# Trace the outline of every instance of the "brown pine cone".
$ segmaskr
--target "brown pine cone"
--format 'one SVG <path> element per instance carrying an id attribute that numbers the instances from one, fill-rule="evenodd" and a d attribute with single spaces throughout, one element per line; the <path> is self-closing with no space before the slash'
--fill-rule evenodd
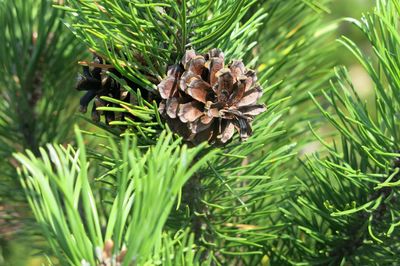
<path id="1" fill-rule="evenodd" d="M 119 83 L 111 77 L 107 75 L 107 70 L 118 76 L 120 76 L 118 72 L 110 65 L 106 64 L 102 58 L 95 54 L 92 62 L 85 66 L 83 66 L 83 72 L 79 75 L 76 86 L 76 90 L 84 90 L 88 92 L 80 99 L 80 110 L 82 113 L 86 113 L 89 103 L 93 100 L 93 104 L 91 112 L 92 119 L 96 122 L 100 121 L 100 116 L 104 115 L 106 119 L 106 123 L 108 123 L 115 120 L 115 116 L 114 112 L 103 112 L 96 110 L 97 107 L 106 106 L 114 106 L 114 104 L 106 102 L 99 97 L 104 96 L 108 96 L 120 100 L 129 102 L 129 93 L 122 89 Z"/>
<path id="2" fill-rule="evenodd" d="M 98 262 L 96 265 L 99 266 L 121 266 L 124 259 L 126 255 L 127 251 L 126 247 L 122 247 L 118 254 L 113 254 L 114 242 L 111 240 L 106 240 L 103 249 L 99 248 L 101 247 L 96 247 L 95 251 Z M 81 260 L 81 266 L 90 266 L 90 263 L 85 260 Z"/>
<path id="3" fill-rule="evenodd" d="M 181 64 L 171 66 L 168 71 L 167 77 L 160 82 L 158 89 L 163 100 L 160 104 L 159 111 L 166 120 L 171 129 L 193 144 L 197 144 L 203 141 L 209 141 L 209 143 L 226 143 L 232 138 L 236 128 L 240 135 L 240 140 L 246 140 L 252 133 L 251 122 L 255 116 L 265 111 L 265 105 L 256 103 L 262 94 L 262 90 L 257 80 L 255 71 L 246 68 L 241 60 L 235 60 L 224 68 L 224 53 L 218 49 L 212 49 L 208 54 L 198 56 L 192 49 L 186 52 Z"/>
<path id="4" fill-rule="evenodd" d="M 133 104 L 137 103 L 136 97 L 126 90 L 114 79 L 106 72 L 111 73 L 120 79 L 125 81 L 128 86 L 133 90 L 140 91 L 142 97 L 149 102 L 156 100 L 153 93 L 130 80 L 126 78 L 111 65 L 97 54 L 94 54 L 92 62 L 81 62 L 83 65 L 83 71 L 78 77 L 76 85 L 76 89 L 80 91 L 88 91 L 80 98 L 80 110 L 82 113 L 86 113 L 89 104 L 93 99 L 93 103 L 91 111 L 92 118 L 95 122 L 99 122 L 103 114 L 106 122 L 108 124 L 113 121 L 123 121 L 126 113 L 107 111 L 102 111 L 96 109 L 99 107 L 119 107 L 119 105 L 108 102 L 101 99 L 101 96 L 107 96 L 117 100 Z M 154 81 L 154 76 L 148 75 L 149 80 Z"/>

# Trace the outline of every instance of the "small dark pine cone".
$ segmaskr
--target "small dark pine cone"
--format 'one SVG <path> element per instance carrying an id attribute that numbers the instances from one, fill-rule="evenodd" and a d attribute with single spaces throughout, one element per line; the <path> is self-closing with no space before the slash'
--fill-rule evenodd
<path id="1" fill-rule="evenodd" d="M 160 104 L 159 111 L 166 120 L 171 129 L 178 133 L 187 141 L 193 144 L 197 144 L 204 141 L 211 143 L 227 143 L 233 136 L 235 129 L 239 132 L 241 140 L 245 140 L 252 134 L 251 123 L 255 116 L 265 111 L 266 107 L 262 104 L 257 104 L 257 100 L 262 96 L 262 90 L 257 80 L 255 71 L 245 68 L 243 61 L 235 60 L 226 67 L 224 65 L 224 53 L 218 49 L 212 49 L 208 54 L 198 55 L 192 50 L 187 51 L 181 63 L 170 67 L 166 77 L 157 86 L 162 99 Z"/>
<path id="2" fill-rule="evenodd" d="M 104 114 L 107 123 L 116 120 L 116 115 L 114 112 L 106 111 L 102 112 L 95 109 L 98 107 L 103 106 L 114 106 L 114 104 L 105 101 L 100 98 L 102 96 L 108 96 L 122 101 L 129 102 L 130 100 L 130 96 L 128 92 L 122 89 L 119 83 L 108 75 L 107 74 L 107 70 L 119 77 L 121 76 L 115 69 L 106 64 L 100 56 L 94 55 L 93 62 L 88 66 L 83 66 L 83 72 L 79 75 L 76 86 L 76 89 L 80 91 L 84 90 L 88 92 L 80 99 L 80 110 L 82 113 L 86 113 L 89 103 L 93 100 L 93 104 L 91 112 L 92 120 L 97 122 L 100 121 L 100 116 Z"/>

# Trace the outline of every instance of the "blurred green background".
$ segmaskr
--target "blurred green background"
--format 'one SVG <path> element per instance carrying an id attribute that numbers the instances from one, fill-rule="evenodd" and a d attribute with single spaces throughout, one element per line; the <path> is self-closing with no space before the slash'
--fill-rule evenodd
<path id="1" fill-rule="evenodd" d="M 26 243 L 13 237 L 1 238 L 0 236 L 0 265 L 9 266 L 21 266 L 26 265 L 33 266 L 47 264 L 40 256 L 34 256 L 36 251 L 31 249 L 32 243 Z M 342 46 L 338 45 L 334 57 L 338 62 L 340 64 L 344 65 L 348 68 L 356 89 L 357 89 L 362 97 L 366 98 L 370 96 L 372 83 L 366 73 L 350 53 Z M 331 13 L 326 15 L 326 21 L 329 22 L 340 20 L 345 17 L 361 18 L 362 13 L 370 11 L 374 5 L 374 1 L 370 0 L 334 0 L 330 8 Z M 354 26 L 347 22 L 341 21 L 336 32 L 336 38 L 344 35 L 352 39 L 366 51 L 368 51 L 367 43 L 362 34 Z"/>
<path id="2" fill-rule="evenodd" d="M 372 91 L 372 81 L 366 72 L 358 63 L 355 58 L 347 49 L 340 45 L 339 45 L 336 51 L 335 57 L 340 65 L 345 65 L 348 69 L 354 85 L 354 86 L 362 98 L 370 98 Z M 340 20 L 349 17 L 359 19 L 362 15 L 364 13 L 370 12 L 374 6 L 374 0 L 334 0 L 331 6 L 331 14 L 327 17 L 328 21 L 333 20 Z M 350 23 L 346 21 L 342 21 L 339 25 L 336 36 L 338 38 L 343 35 L 350 38 L 362 48 L 365 52 L 369 52 L 369 44 L 361 32 Z"/>

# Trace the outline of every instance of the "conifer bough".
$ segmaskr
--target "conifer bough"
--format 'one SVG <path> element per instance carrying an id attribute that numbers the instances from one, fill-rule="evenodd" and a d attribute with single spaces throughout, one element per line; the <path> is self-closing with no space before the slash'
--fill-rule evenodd
<path id="1" fill-rule="evenodd" d="M 234 60 L 225 68 L 224 61 L 224 53 L 219 49 L 212 49 L 207 54 L 199 55 L 193 50 L 188 50 L 179 64 L 170 66 L 167 75 L 157 86 L 161 98 L 158 102 L 159 106 L 159 111 L 173 131 L 182 137 L 186 142 L 196 145 L 204 141 L 211 143 L 225 144 L 233 137 L 235 129 L 239 132 L 241 140 L 246 140 L 252 133 L 251 123 L 255 116 L 267 110 L 263 104 L 257 104 L 258 99 L 262 96 L 262 89 L 258 83 L 255 71 L 246 68 L 241 60 Z M 79 76 L 76 89 L 88 91 L 80 100 L 80 112 L 86 112 L 88 104 L 93 100 L 92 119 L 96 122 L 100 121 L 100 115 L 104 113 L 107 124 L 116 119 L 123 121 L 124 117 L 110 110 L 101 112 L 103 106 L 114 107 L 114 103 L 109 103 L 102 99 L 101 96 L 108 96 L 116 100 L 128 103 L 132 100 L 128 91 L 122 89 L 119 83 L 107 74 L 107 70 L 119 77 L 122 75 L 111 66 L 105 63 L 104 59 L 95 54 L 93 62 L 83 66 L 83 74 Z M 137 85 L 130 82 L 129 87 L 136 90 Z"/>

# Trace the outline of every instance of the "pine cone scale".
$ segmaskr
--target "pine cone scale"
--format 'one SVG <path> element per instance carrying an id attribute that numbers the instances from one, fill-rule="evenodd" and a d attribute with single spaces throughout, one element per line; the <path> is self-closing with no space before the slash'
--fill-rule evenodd
<path id="1" fill-rule="evenodd" d="M 205 117 L 209 117 L 207 116 L 203 116 L 199 119 L 198 119 L 194 122 L 190 124 L 189 125 L 190 128 L 192 133 L 196 134 L 207 129 L 209 129 L 212 124 L 213 119 L 209 120 L 209 122 L 208 123 L 204 123 L 202 118 Z"/>
<path id="2" fill-rule="evenodd" d="M 176 118 L 177 116 L 178 109 L 179 105 L 179 102 L 177 98 L 172 98 L 167 100 L 167 105 L 168 107 L 166 113 L 167 111 L 168 116 L 172 118 Z"/>
<path id="3" fill-rule="evenodd" d="M 171 67 L 170 67 L 168 71 L 167 78 L 162 80 L 160 84 L 157 85 L 159 91 L 162 98 L 163 99 L 168 99 L 176 95 L 176 93 L 179 83 L 179 79 L 181 75 L 181 70 L 179 66 L 175 65 Z"/>
<path id="4" fill-rule="evenodd" d="M 223 103 L 227 103 L 231 94 L 232 94 L 233 88 L 233 76 L 231 73 L 230 69 L 226 68 L 225 68 L 221 70 L 216 74 L 218 79 L 218 86 L 216 90 L 217 92 L 217 98 L 219 102 Z"/>
<path id="5" fill-rule="evenodd" d="M 189 72 L 190 72 L 196 75 L 201 75 L 203 72 L 204 66 L 206 62 L 203 56 L 196 56 L 190 60 L 189 65 Z"/>
<path id="6" fill-rule="evenodd" d="M 217 73 L 224 68 L 224 62 L 222 58 L 214 57 L 216 58 L 211 58 L 208 69 L 209 69 L 210 75 L 210 82 L 211 86 L 214 86 L 218 80 L 218 79 L 216 76 Z"/>
<path id="7" fill-rule="evenodd" d="M 235 127 L 233 122 L 228 122 L 228 126 L 227 124 L 222 134 L 221 141 L 222 143 L 226 143 L 227 141 L 233 137 L 234 133 Z"/>
<path id="8" fill-rule="evenodd" d="M 238 110 L 242 113 L 247 116 L 255 116 L 260 114 L 266 111 L 266 109 L 264 105 L 259 104 L 255 104 L 255 105 L 240 107 Z"/>
<path id="9" fill-rule="evenodd" d="M 257 100 L 262 96 L 262 91 L 260 87 L 256 87 L 256 88 L 249 90 L 244 93 L 243 97 L 239 102 L 238 100 L 237 106 L 240 107 L 245 106 L 252 105 L 256 104 Z"/>
<path id="10" fill-rule="evenodd" d="M 188 102 L 190 103 L 180 104 L 179 107 L 179 111 L 178 115 L 181 121 L 185 123 L 189 122 L 193 122 L 199 118 L 203 115 L 200 104 L 197 102 Z"/>
<path id="11" fill-rule="evenodd" d="M 205 104 L 207 101 L 207 97 L 209 94 L 211 90 L 210 84 L 204 81 L 198 77 L 193 77 L 190 81 L 189 85 L 186 90 L 185 92 L 194 99 Z"/>

